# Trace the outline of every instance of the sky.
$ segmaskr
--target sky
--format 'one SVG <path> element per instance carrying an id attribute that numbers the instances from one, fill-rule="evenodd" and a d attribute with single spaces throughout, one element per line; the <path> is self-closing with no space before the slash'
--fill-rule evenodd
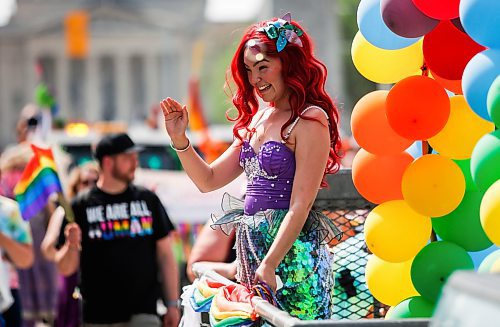
<path id="1" fill-rule="evenodd" d="M 208 21 L 215 22 L 225 22 L 248 21 L 255 19 L 258 15 L 259 9 L 260 11 L 265 0 L 206 0 L 205 16 Z"/>
<path id="2" fill-rule="evenodd" d="M 265 0 L 207 0 L 205 11 L 205 16 L 209 21 L 216 22 L 224 22 L 247 21 L 254 19 L 258 15 L 258 11 L 261 9 Z M 8 23 L 11 16 L 16 7 L 16 0 L 0 0 L 0 26 L 4 26 Z"/>

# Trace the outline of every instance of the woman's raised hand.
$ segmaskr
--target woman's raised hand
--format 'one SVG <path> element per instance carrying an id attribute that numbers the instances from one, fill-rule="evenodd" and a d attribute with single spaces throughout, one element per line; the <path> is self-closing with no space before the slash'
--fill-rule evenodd
<path id="1" fill-rule="evenodd" d="M 181 138 L 185 137 L 185 133 L 188 125 L 189 120 L 186 105 L 183 106 L 173 99 L 169 97 L 160 102 L 160 106 L 163 112 L 165 121 L 165 125 L 167 132 L 172 140 Z"/>

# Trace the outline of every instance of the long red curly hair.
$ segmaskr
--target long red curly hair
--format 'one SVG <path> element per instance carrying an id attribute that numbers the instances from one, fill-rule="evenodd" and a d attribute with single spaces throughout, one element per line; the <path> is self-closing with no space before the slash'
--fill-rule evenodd
<path id="1" fill-rule="evenodd" d="M 257 112 L 259 106 L 255 90 L 248 80 L 243 58 L 247 42 L 252 39 L 257 39 L 264 44 L 267 56 L 278 58 L 282 61 L 282 72 L 285 84 L 291 90 L 289 101 L 292 113 L 289 119 L 281 128 L 281 133 L 283 138 L 286 129 L 298 117 L 309 120 L 315 119 L 302 116 L 302 111 L 309 105 L 317 106 L 325 110 L 329 117 L 330 147 L 329 157 L 325 171 L 325 175 L 337 172 L 340 166 L 340 152 L 341 142 L 338 129 L 339 113 L 332 100 L 325 90 L 325 84 L 327 76 L 326 66 L 314 56 L 312 42 L 308 35 L 304 32 L 300 39 L 302 43 L 302 47 L 289 42 L 281 52 L 277 52 L 276 39 L 270 40 L 265 33 L 257 30 L 262 27 L 266 27 L 268 22 L 276 21 L 277 17 L 269 21 L 263 21 L 249 27 L 243 36 L 231 62 L 230 73 L 236 87 L 232 101 L 238 112 L 238 116 L 234 118 L 227 117 L 230 121 L 234 121 L 233 133 L 235 137 L 242 141 L 239 131 L 243 129 L 247 130 L 252 118 Z M 303 31 L 305 30 L 296 22 L 290 23 Z M 321 186 L 326 186 L 325 180 Z"/>

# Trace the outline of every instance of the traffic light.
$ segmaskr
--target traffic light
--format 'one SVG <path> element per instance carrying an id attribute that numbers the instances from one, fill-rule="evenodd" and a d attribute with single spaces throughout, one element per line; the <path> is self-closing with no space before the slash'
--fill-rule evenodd
<path id="1" fill-rule="evenodd" d="M 88 27 L 89 17 L 87 12 L 83 10 L 79 11 L 75 11 L 71 12 L 65 17 L 65 23 L 66 52 L 69 58 L 85 58 L 88 53 L 88 45 L 89 41 L 88 32 Z"/>

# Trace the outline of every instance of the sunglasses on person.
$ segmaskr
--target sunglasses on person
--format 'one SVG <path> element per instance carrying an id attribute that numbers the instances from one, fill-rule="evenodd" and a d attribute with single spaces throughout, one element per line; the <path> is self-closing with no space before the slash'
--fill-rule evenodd
<path id="1" fill-rule="evenodd" d="M 86 179 L 84 180 L 80 180 L 80 184 L 84 186 L 95 185 L 97 183 L 97 179 Z"/>

